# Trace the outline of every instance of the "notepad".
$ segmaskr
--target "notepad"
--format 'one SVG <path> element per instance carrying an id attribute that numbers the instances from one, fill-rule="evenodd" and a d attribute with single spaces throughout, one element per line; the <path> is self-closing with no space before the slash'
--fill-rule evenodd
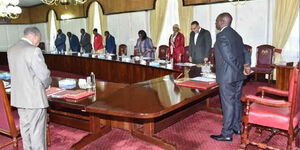
<path id="1" fill-rule="evenodd" d="M 195 81 L 206 82 L 210 84 L 211 83 L 213 83 L 217 81 L 213 78 L 201 77 L 196 77 L 194 78 L 190 78 L 190 80 Z"/>

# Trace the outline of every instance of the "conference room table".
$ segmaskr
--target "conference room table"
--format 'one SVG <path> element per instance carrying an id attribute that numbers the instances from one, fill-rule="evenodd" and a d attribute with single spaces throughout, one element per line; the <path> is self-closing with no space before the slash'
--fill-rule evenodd
<path id="1" fill-rule="evenodd" d="M 155 134 L 181 120 L 202 109 L 205 109 L 205 101 L 218 91 L 218 85 L 205 90 L 201 90 L 178 86 L 176 83 L 178 75 L 183 73 L 183 70 L 177 69 L 171 69 L 164 66 L 156 66 L 144 65 L 134 62 L 123 62 L 120 60 L 111 60 L 95 58 L 90 55 L 85 57 L 73 55 L 44 54 L 46 63 L 51 70 L 55 70 L 78 74 L 79 75 L 88 75 L 93 71 L 98 79 L 96 83 L 95 95 L 81 100 L 77 102 L 68 101 L 64 99 L 53 98 L 49 98 L 49 111 L 50 121 L 72 127 L 84 130 L 89 132 L 89 134 L 73 145 L 70 149 L 80 149 L 109 132 L 113 128 L 119 128 L 129 131 L 133 136 L 161 147 L 165 149 L 176 149 L 176 143 L 170 143 L 161 138 L 155 136 Z M 188 69 L 190 77 L 199 76 L 201 72 L 201 67 L 194 66 Z M 0 65 L 7 65 L 6 52 L 0 52 Z M 58 87 L 58 81 L 64 79 L 59 77 L 53 77 L 52 87 Z"/>
<path id="2" fill-rule="evenodd" d="M 206 90 L 200 90 L 178 86 L 177 86 L 173 75 L 167 75 L 162 77 L 133 84 L 113 83 L 112 82 L 98 81 L 94 90 L 96 94 L 78 102 L 71 102 L 63 99 L 49 98 L 50 106 L 50 118 L 57 117 L 53 115 L 73 117 L 87 121 L 84 126 L 88 127 L 89 134 L 73 145 L 70 149 L 80 149 L 109 132 L 113 128 L 119 128 L 130 131 L 133 136 L 156 145 L 165 149 L 176 149 L 176 143 L 169 143 L 164 140 L 154 135 L 164 129 L 198 111 L 203 107 L 202 102 L 209 98 L 211 94 L 217 91 L 218 85 Z M 61 118 L 65 124 L 72 123 L 72 127 L 77 123 L 79 127 L 84 124 L 79 125 L 78 122 L 71 122 L 65 118 Z M 58 82 L 61 78 L 53 78 L 52 86 L 57 86 Z"/>

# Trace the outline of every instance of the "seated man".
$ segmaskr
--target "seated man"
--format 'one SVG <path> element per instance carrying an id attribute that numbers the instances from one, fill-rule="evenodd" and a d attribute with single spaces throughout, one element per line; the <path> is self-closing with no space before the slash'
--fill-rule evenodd
<path id="1" fill-rule="evenodd" d="M 70 32 L 67 32 L 67 35 L 69 39 L 70 48 L 72 51 L 73 52 L 80 52 L 80 45 L 78 37 Z"/>

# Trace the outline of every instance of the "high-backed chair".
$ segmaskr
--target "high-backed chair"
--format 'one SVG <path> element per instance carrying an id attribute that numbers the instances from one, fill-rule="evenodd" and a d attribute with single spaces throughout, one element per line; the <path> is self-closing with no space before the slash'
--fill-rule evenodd
<path id="1" fill-rule="evenodd" d="M 5 91 L 4 85 L 2 80 L 0 80 L 0 123 L 0 134 L 3 134 L 9 137 L 11 137 L 12 140 L 9 141 L 1 145 L 0 144 L 0 149 L 7 146 L 11 144 L 13 144 L 13 149 L 16 150 L 18 147 L 18 141 L 20 138 L 19 118 L 17 111 L 12 111 L 8 100 L 7 95 Z"/>
<path id="2" fill-rule="evenodd" d="M 252 54 L 252 46 L 245 44 L 244 45 L 245 47 L 250 54 L 251 56 Z"/>
<path id="3" fill-rule="evenodd" d="M 270 45 L 261 45 L 257 47 L 257 63 L 255 67 L 251 68 L 254 72 L 255 76 L 255 81 L 257 81 L 257 75 L 260 74 L 268 74 L 268 83 L 270 83 L 273 75 L 273 61 L 274 47 Z"/>
<path id="4" fill-rule="evenodd" d="M 215 59 L 214 48 L 211 48 L 210 52 L 209 61 L 211 64 L 215 65 Z"/>
<path id="5" fill-rule="evenodd" d="M 183 54 L 181 59 L 183 63 L 184 62 L 189 62 L 189 46 L 185 46 L 184 48 L 185 50 L 184 54 Z"/>
<path id="6" fill-rule="evenodd" d="M 45 50 L 45 43 L 44 42 L 40 42 L 38 46 L 41 50 Z"/>
<path id="7" fill-rule="evenodd" d="M 159 46 L 159 51 L 158 58 L 162 60 L 166 60 L 167 58 L 167 52 L 169 47 L 166 45 L 163 45 Z"/>
<path id="8" fill-rule="evenodd" d="M 244 129 L 241 142 L 240 149 L 245 149 L 248 144 L 254 145 L 262 149 L 276 149 L 266 143 L 276 134 L 279 133 L 287 136 L 288 138 L 286 149 L 291 150 L 291 146 L 293 141 L 297 135 L 299 131 L 299 119 L 300 115 L 299 108 L 299 93 L 300 89 L 299 78 L 299 68 L 293 68 L 290 78 L 290 85 L 288 91 L 281 90 L 269 87 L 258 87 L 258 92 L 262 92 L 262 96 L 249 95 L 245 96 L 246 104 L 246 108 L 245 113 L 243 117 Z M 256 142 L 249 140 L 249 133 L 252 127 L 256 127 L 266 129 L 272 132 L 271 136 L 261 143 Z M 266 93 L 288 98 L 289 101 L 269 98 L 267 98 L 263 95 Z"/>
<path id="9" fill-rule="evenodd" d="M 13 144 L 13 149 L 16 150 L 18 149 L 18 142 L 21 138 L 20 133 L 19 118 L 18 114 L 16 110 L 12 111 L 7 95 L 5 91 L 4 85 L 2 80 L 0 80 L 0 125 L 0 134 L 3 134 L 9 137 L 11 137 L 11 140 L 7 142 L 0 145 L 0 149 L 1 149 L 9 145 Z M 47 143 L 49 147 L 51 145 L 50 134 L 50 130 L 48 125 L 47 130 Z"/>
<path id="10" fill-rule="evenodd" d="M 120 56 L 124 55 L 127 56 L 127 45 L 123 44 L 120 44 L 119 46 L 119 50 L 118 55 Z"/>

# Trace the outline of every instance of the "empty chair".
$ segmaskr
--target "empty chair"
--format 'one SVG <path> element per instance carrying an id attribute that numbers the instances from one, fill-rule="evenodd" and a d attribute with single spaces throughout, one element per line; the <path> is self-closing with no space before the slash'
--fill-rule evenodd
<path id="1" fill-rule="evenodd" d="M 273 75 L 273 61 L 274 47 L 270 45 L 261 45 L 257 47 L 257 55 L 256 53 L 257 59 L 257 63 L 255 67 L 251 68 L 254 72 L 255 76 L 255 81 L 257 81 L 257 75 L 260 74 L 267 74 L 269 75 L 268 80 L 269 84 L 270 83 Z"/>
<path id="2" fill-rule="evenodd" d="M 124 44 L 120 44 L 119 47 L 119 51 L 118 55 L 120 56 L 124 55 L 127 56 L 127 45 Z"/>
<path id="3" fill-rule="evenodd" d="M 254 95 L 248 95 L 244 98 L 246 101 L 246 109 L 245 114 L 243 118 L 244 127 L 244 131 L 242 137 L 242 143 L 240 147 L 241 149 L 245 149 L 248 144 L 254 145 L 262 149 L 277 149 L 267 144 L 270 139 L 276 134 L 282 134 L 287 136 L 288 138 L 286 149 L 291 150 L 292 148 L 291 146 L 293 141 L 297 135 L 299 131 L 299 119 L 300 115 L 299 108 L 299 93 L 300 89 L 299 78 L 299 69 L 294 68 L 292 73 L 291 73 L 289 90 L 287 91 L 277 89 L 269 87 L 258 87 L 258 91 L 262 93 L 261 97 Z M 249 133 L 252 127 L 257 127 L 265 129 L 272 132 L 269 138 L 268 138 L 261 143 L 251 141 L 249 137 Z M 265 92 L 266 93 L 283 97 L 287 97 L 288 101 L 284 100 L 269 98 L 264 97 Z"/>
<path id="4" fill-rule="evenodd" d="M 159 46 L 159 57 L 158 55 L 159 59 L 164 60 L 168 59 L 167 58 L 167 51 L 169 47 L 166 45 L 163 45 Z"/>

